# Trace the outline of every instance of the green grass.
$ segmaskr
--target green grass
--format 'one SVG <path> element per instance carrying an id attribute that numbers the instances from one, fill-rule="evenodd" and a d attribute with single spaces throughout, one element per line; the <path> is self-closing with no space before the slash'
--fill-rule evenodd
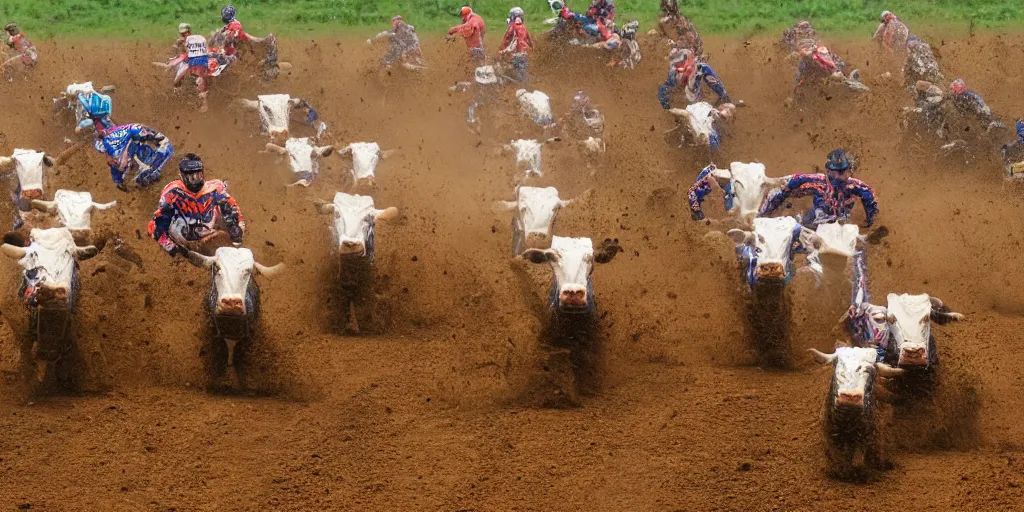
<path id="1" fill-rule="evenodd" d="M 681 0 L 682 8 L 704 33 L 775 30 L 799 19 L 812 19 L 820 30 L 843 31 L 873 30 L 882 9 L 891 9 L 909 24 L 948 24 L 984 27 L 1006 27 L 1024 22 L 1024 0 Z M 134 38 L 174 38 L 178 22 L 187 21 L 204 34 L 220 25 L 219 14 L 224 0 L 0 0 L 0 22 L 17 21 L 32 38 L 40 39 L 56 36 L 108 36 Z M 465 0 L 236 0 L 235 5 L 246 29 L 256 34 L 271 32 L 284 35 L 321 34 L 356 28 L 365 31 L 382 29 L 393 14 L 401 13 L 423 32 L 440 30 L 458 22 L 457 12 Z M 618 0 L 619 17 L 640 19 L 646 28 L 657 16 L 659 0 Z M 472 4 L 497 31 L 508 11 L 517 0 L 471 0 Z M 540 20 L 551 16 L 545 0 L 518 0 L 528 14 L 527 21 L 539 29 Z M 582 9 L 589 0 L 568 0 L 571 8 Z"/>

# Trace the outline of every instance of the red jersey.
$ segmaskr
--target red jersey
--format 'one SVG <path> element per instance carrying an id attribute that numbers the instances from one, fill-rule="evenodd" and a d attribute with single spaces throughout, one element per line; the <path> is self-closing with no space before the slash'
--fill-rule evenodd
<path id="1" fill-rule="evenodd" d="M 228 194 L 224 182 L 220 180 L 207 180 L 199 193 L 193 193 L 187 189 L 180 179 L 168 183 L 162 191 L 158 209 L 154 213 L 154 217 L 147 227 L 150 235 L 162 236 L 167 233 L 176 218 L 184 222 L 186 238 L 196 240 L 213 234 L 223 219 L 222 205 L 237 218 L 237 222 L 240 228 L 244 229 L 245 224 L 240 210 L 234 198 Z"/>
<path id="2" fill-rule="evenodd" d="M 224 50 L 225 54 L 230 56 L 236 54 L 236 42 L 249 40 L 249 35 L 244 31 L 240 22 L 235 18 L 222 29 L 226 33 L 227 39 Z"/>
<path id="3" fill-rule="evenodd" d="M 483 19 L 475 13 L 471 13 L 467 18 L 463 24 L 453 27 L 448 32 L 449 36 L 460 32 L 465 39 L 468 48 L 482 48 L 482 40 L 486 31 L 486 25 Z"/>
<path id="4" fill-rule="evenodd" d="M 501 51 L 507 51 L 513 53 L 521 53 L 528 52 L 532 49 L 533 41 L 522 19 L 516 19 L 516 21 L 510 24 L 500 46 Z"/>

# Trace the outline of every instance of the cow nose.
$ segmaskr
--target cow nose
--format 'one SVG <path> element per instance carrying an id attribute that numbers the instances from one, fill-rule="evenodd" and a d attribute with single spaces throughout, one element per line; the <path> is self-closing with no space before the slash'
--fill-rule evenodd
<path id="1" fill-rule="evenodd" d="M 574 286 L 572 287 L 563 287 L 559 295 L 559 304 L 562 308 L 579 309 L 587 308 L 587 293 L 586 288 Z"/>
<path id="2" fill-rule="evenodd" d="M 23 200 L 34 200 L 41 199 L 43 194 L 42 189 L 26 189 L 22 191 L 21 196 Z"/>
<path id="3" fill-rule="evenodd" d="M 837 405 L 851 407 L 863 407 L 864 403 L 864 396 L 863 392 L 857 391 L 842 391 L 838 393 Z"/>
<path id="4" fill-rule="evenodd" d="M 225 314 L 244 314 L 245 310 L 244 301 L 239 297 L 225 297 L 220 299 L 218 310 L 218 313 Z"/>
<path id="5" fill-rule="evenodd" d="M 364 246 L 362 242 L 355 240 L 345 240 L 341 242 L 341 249 L 343 253 L 347 254 L 358 253 L 362 253 Z"/>
<path id="6" fill-rule="evenodd" d="M 917 348 L 905 348 L 900 351 L 899 364 L 925 364 L 926 360 L 926 351 L 922 346 Z"/>
<path id="7" fill-rule="evenodd" d="M 764 264 L 758 265 L 756 271 L 758 278 L 763 279 L 776 279 L 774 280 L 784 279 L 785 275 L 785 267 L 780 263 L 766 263 Z"/>

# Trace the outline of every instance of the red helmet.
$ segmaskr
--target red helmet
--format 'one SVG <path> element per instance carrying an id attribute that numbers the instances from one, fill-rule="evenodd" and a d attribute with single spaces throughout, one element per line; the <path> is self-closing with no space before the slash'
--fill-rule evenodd
<path id="1" fill-rule="evenodd" d="M 397 29 L 399 25 L 403 22 L 403 19 L 401 15 L 395 15 L 391 20 L 392 25 L 393 29 Z"/>
<path id="2" fill-rule="evenodd" d="M 966 85 L 963 79 L 959 78 L 955 80 L 950 84 L 950 90 L 953 94 L 958 95 L 966 92 Z"/>
<path id="3" fill-rule="evenodd" d="M 672 57 L 672 64 L 676 72 L 680 74 L 687 79 L 695 72 L 697 63 L 692 51 L 688 49 L 681 49 Z"/>
<path id="4" fill-rule="evenodd" d="M 468 6 L 465 6 L 461 8 L 460 13 L 461 18 L 465 21 L 467 20 L 469 16 L 473 13 L 472 9 Z"/>
<path id="5" fill-rule="evenodd" d="M 823 45 L 818 45 L 815 49 L 812 55 L 812 59 L 823 69 L 827 71 L 832 72 L 836 70 L 837 66 L 828 48 Z"/>

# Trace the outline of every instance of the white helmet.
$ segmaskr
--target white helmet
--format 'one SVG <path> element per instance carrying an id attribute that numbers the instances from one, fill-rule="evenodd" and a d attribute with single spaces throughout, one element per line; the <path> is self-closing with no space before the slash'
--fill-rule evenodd
<path id="1" fill-rule="evenodd" d="M 525 12 L 521 7 L 517 6 L 512 8 L 509 12 L 509 16 L 507 19 L 507 24 L 512 24 L 517 18 L 522 19 L 525 17 Z"/>
<path id="2" fill-rule="evenodd" d="M 183 34 L 187 32 L 191 32 L 191 28 L 190 24 L 186 23 L 180 23 L 178 29 L 179 34 Z"/>

